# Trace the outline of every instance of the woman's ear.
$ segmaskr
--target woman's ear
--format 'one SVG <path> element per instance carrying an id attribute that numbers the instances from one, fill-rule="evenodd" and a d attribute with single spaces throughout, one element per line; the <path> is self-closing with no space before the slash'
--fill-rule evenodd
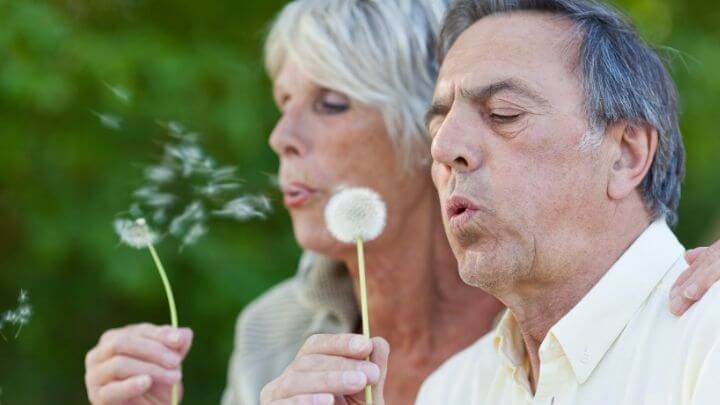
<path id="1" fill-rule="evenodd" d="M 610 173 L 607 192 L 609 197 L 614 200 L 622 200 L 632 193 L 641 183 L 650 169 L 656 153 L 658 139 L 657 130 L 648 124 L 633 124 L 626 122 L 620 122 L 612 125 L 605 135 L 611 138 L 614 151 L 612 155 L 614 160 L 610 169 Z"/>

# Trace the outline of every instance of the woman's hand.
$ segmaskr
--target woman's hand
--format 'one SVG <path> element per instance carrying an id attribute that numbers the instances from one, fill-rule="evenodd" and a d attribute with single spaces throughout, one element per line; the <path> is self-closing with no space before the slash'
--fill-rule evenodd
<path id="1" fill-rule="evenodd" d="M 384 405 L 383 392 L 389 353 L 389 344 L 382 338 L 368 339 L 361 335 L 347 334 L 315 335 L 308 338 L 293 362 L 285 369 L 282 375 L 264 387 L 261 393 L 261 405 L 278 405 L 301 404 L 315 405 L 326 404 L 365 404 L 365 387 L 368 383 L 373 387 L 373 405 Z M 369 356 L 369 361 L 365 360 Z"/>
<path id="2" fill-rule="evenodd" d="M 709 247 L 703 247 L 690 250 L 686 253 L 685 257 L 690 266 L 686 271 L 682 273 L 671 289 L 670 296 L 670 302 L 671 312 L 679 317 L 686 312 L 694 303 L 701 299 L 711 286 L 715 284 L 720 278 L 720 240 Z"/>
<path id="3" fill-rule="evenodd" d="M 158 326 L 150 324 L 137 324 L 107 331 L 103 334 L 97 345 L 87 353 L 85 381 L 89 400 L 94 405 L 124 404 L 122 405 L 171 404 L 171 386 L 182 381 L 181 365 L 191 346 L 193 334 L 191 330 L 186 328 L 175 329 L 169 326 Z"/>

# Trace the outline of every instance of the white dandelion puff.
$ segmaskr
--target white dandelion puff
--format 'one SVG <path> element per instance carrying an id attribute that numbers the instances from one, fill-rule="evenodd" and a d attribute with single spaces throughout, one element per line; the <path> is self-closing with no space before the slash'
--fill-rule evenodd
<path id="1" fill-rule="evenodd" d="M 121 242 L 127 245 L 138 249 L 145 248 L 158 242 L 159 236 L 149 228 L 144 218 L 140 218 L 134 221 L 126 219 L 118 219 L 114 221 L 114 227 L 116 232 L 120 238 Z"/>
<path id="2" fill-rule="evenodd" d="M 325 206 L 325 219 L 328 230 L 334 237 L 342 242 L 356 244 L 358 263 L 358 272 L 360 288 L 362 328 L 364 337 L 370 338 L 370 333 L 366 279 L 365 273 L 364 242 L 377 238 L 384 229 L 386 218 L 386 207 L 380 196 L 375 192 L 366 188 L 347 188 L 336 193 Z M 372 387 L 368 384 L 365 388 L 366 403 L 372 404 Z"/>
<path id="3" fill-rule="evenodd" d="M 345 243 L 353 243 L 360 239 L 364 241 L 370 241 L 379 236 L 385 226 L 386 210 L 384 202 L 376 192 L 366 188 L 348 188 L 340 191 L 331 198 L 325 209 L 325 219 L 328 230 L 337 239 Z"/>

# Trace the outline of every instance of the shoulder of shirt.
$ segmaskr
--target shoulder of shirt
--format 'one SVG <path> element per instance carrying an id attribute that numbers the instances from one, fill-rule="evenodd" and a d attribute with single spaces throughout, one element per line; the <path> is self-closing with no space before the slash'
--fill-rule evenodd
<path id="1" fill-rule="evenodd" d="M 248 304 L 239 315 L 236 322 L 235 333 L 236 349 L 243 349 L 249 353 L 260 355 L 273 352 L 273 346 L 282 346 L 304 339 L 303 333 L 307 330 L 309 321 L 317 310 L 304 305 L 299 295 L 300 284 L 298 278 L 291 278 L 278 284 Z"/>
<path id="2" fill-rule="evenodd" d="M 477 377 L 493 374 L 498 366 L 498 356 L 493 344 L 494 335 L 491 331 L 470 346 L 449 358 L 425 380 L 420 389 L 416 405 L 433 405 L 451 400 L 455 397 L 454 392 L 458 387 L 466 389 L 474 384 Z"/>
<path id="3" fill-rule="evenodd" d="M 699 301 L 695 302 L 682 316 L 678 317 L 670 313 L 669 292 L 677 279 L 689 266 L 681 256 L 666 275 L 656 290 L 646 303 L 644 309 L 639 312 L 636 319 L 642 324 L 646 322 L 651 322 L 649 339 L 653 341 L 665 337 L 677 343 L 684 358 L 689 359 L 707 359 L 709 354 L 716 346 L 720 345 L 720 287 L 719 283 L 714 284 Z M 692 364 L 702 364 L 696 362 Z"/>
<path id="4" fill-rule="evenodd" d="M 263 386 L 281 374 L 284 369 L 292 360 L 304 341 L 308 327 L 313 317 L 313 310 L 304 306 L 299 298 L 298 291 L 300 287 L 297 278 L 291 278 L 275 286 L 247 305 L 239 315 L 236 322 L 233 351 L 229 364 L 226 387 L 222 399 L 222 405 L 235 405 L 256 403 Z"/>

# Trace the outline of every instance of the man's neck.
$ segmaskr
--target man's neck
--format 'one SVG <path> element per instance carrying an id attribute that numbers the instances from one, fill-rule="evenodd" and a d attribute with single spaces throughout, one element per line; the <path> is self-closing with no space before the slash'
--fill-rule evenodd
<path id="1" fill-rule="evenodd" d="M 531 274 L 554 275 L 554 277 L 541 280 L 528 280 L 513 288 L 511 292 L 499 298 L 512 312 L 518 323 L 524 342 L 531 369 L 529 373 L 533 392 L 539 377 L 540 369 L 539 348 L 551 328 L 581 301 L 622 255 L 647 228 L 649 222 L 644 218 L 635 218 L 634 220 L 620 221 L 621 225 L 617 223 L 605 228 L 607 232 L 596 233 L 585 238 L 576 238 L 572 249 L 580 254 L 573 255 L 561 264 L 555 264 L 555 269 L 541 268 L 534 268 Z"/>

